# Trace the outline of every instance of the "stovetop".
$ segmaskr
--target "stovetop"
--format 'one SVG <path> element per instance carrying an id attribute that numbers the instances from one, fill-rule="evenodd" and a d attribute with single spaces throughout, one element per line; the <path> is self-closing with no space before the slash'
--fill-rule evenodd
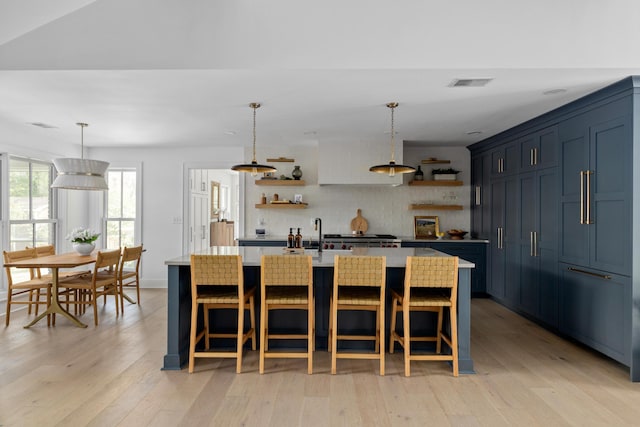
<path id="1" fill-rule="evenodd" d="M 389 234 L 324 234 L 323 237 L 325 239 L 346 239 L 350 238 L 361 239 L 397 239 L 397 237 L 393 235 Z"/>

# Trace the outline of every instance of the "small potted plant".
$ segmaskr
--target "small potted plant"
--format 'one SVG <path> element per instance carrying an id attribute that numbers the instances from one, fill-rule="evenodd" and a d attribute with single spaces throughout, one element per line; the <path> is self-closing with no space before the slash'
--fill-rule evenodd
<path id="1" fill-rule="evenodd" d="M 456 180 L 457 175 L 460 171 L 457 170 L 452 168 L 447 168 L 445 169 L 433 169 L 432 172 L 433 179 L 437 181 L 438 180 L 452 180 L 450 181 Z"/>
<path id="2" fill-rule="evenodd" d="M 78 228 L 74 228 L 68 236 L 65 237 L 73 244 L 73 249 L 81 255 L 89 255 L 95 248 L 95 242 L 101 234 L 97 233 L 90 229 Z"/>

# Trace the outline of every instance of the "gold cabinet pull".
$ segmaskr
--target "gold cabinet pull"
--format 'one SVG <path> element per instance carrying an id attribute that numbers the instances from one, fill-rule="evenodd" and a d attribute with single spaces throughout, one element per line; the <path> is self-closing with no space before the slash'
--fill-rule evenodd
<path id="1" fill-rule="evenodd" d="M 586 219 L 585 223 L 588 224 L 593 224 L 594 222 L 591 218 L 591 211 L 590 207 L 591 203 L 590 197 L 591 189 L 591 176 L 593 173 L 593 171 L 588 170 L 585 172 L 586 178 Z"/>
<path id="2" fill-rule="evenodd" d="M 475 189 L 475 202 L 476 206 L 480 206 L 481 204 L 481 188 L 480 186 L 476 186 Z"/>
<path id="3" fill-rule="evenodd" d="M 579 173 L 580 175 L 580 224 L 584 224 L 585 223 L 584 218 L 584 171 L 581 170 Z"/>
<path id="4" fill-rule="evenodd" d="M 592 272 L 579 269 L 572 267 L 568 267 L 568 270 L 574 272 L 578 273 L 592 276 L 607 280 L 611 280 L 611 276 Z"/>

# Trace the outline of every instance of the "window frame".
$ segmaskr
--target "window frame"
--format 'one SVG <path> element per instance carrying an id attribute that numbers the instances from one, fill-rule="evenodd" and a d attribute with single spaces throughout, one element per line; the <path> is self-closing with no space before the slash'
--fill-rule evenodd
<path id="1" fill-rule="evenodd" d="M 6 221 L 7 226 L 2 228 L 6 235 L 2 241 L 4 247 L 11 249 L 11 229 L 12 225 L 31 224 L 35 227 L 39 224 L 51 224 L 52 228 L 52 235 L 47 243 L 55 245 L 59 235 L 58 198 L 57 192 L 49 186 L 48 192 L 49 198 L 49 218 L 45 219 L 35 219 L 31 218 L 33 211 L 32 181 L 33 177 L 32 168 L 34 164 L 43 165 L 49 167 L 49 178 L 50 186 L 55 178 L 56 171 L 52 162 L 45 161 L 16 155 L 7 154 L 3 154 L 3 165 L 2 177 L 6 188 L 2 188 L 2 202 L 6 203 L 2 208 L 2 214 Z M 29 166 L 29 219 L 17 220 L 12 220 L 10 216 L 10 172 L 12 160 L 27 162 Z M 34 229 L 31 243 L 25 246 L 33 246 L 37 244 L 35 238 L 36 234 Z"/>
<path id="2" fill-rule="evenodd" d="M 135 192 L 136 206 L 136 214 L 135 218 L 121 217 L 109 217 L 108 214 L 108 191 L 104 191 L 103 201 L 102 228 L 102 232 L 105 237 L 104 242 L 106 244 L 107 221 L 129 221 L 133 220 L 134 226 L 134 245 L 138 245 L 142 244 L 142 197 L 141 193 L 142 183 L 142 163 L 134 162 L 136 163 L 111 163 L 106 172 L 107 180 L 109 172 L 135 172 L 136 180 L 136 188 Z M 118 241 L 121 243 L 121 229 Z"/>

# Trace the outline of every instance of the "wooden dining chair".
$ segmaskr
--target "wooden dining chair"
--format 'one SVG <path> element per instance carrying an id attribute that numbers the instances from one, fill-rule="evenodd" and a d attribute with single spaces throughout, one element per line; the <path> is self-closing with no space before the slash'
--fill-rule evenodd
<path id="1" fill-rule="evenodd" d="M 404 287 L 402 291 L 392 291 L 392 314 L 390 330 L 390 353 L 394 353 L 394 345 L 396 341 L 404 348 L 404 358 L 405 376 L 410 376 L 410 364 L 411 360 L 422 361 L 452 361 L 453 367 L 453 374 L 456 378 L 459 374 L 458 361 L 457 316 L 456 312 L 459 257 L 420 257 L 408 256 L 406 264 Z M 411 319 L 410 312 L 429 311 L 437 313 L 437 321 L 436 336 L 412 336 L 411 331 Z M 411 352 L 411 342 L 436 341 L 435 353 L 429 354 L 416 354 Z M 448 306 L 450 330 L 449 335 L 443 330 L 443 311 Z M 402 312 L 402 326 L 403 332 L 396 332 L 396 315 L 398 311 Z M 443 341 L 451 348 L 451 354 L 441 354 L 441 345 Z"/>
<path id="2" fill-rule="evenodd" d="M 66 288 L 77 291 L 78 298 L 68 303 L 80 306 L 82 313 L 87 305 L 93 306 L 94 322 L 95 326 L 98 326 L 98 320 L 97 301 L 100 296 L 104 297 L 105 302 L 108 295 L 113 295 L 115 301 L 116 315 L 119 315 L 118 269 L 121 251 L 117 249 L 109 251 L 98 251 L 94 268 L 92 274 L 69 279 L 65 280 L 62 285 Z"/>
<path id="3" fill-rule="evenodd" d="M 342 256 L 336 255 L 334 263 L 334 274 L 333 289 L 330 300 L 329 349 L 332 356 L 331 373 L 335 375 L 337 359 L 379 359 L 381 377 L 385 372 L 385 294 L 386 272 L 386 256 Z M 338 315 L 339 311 L 370 311 L 375 312 L 374 333 L 370 335 L 350 335 L 339 332 Z M 341 340 L 374 341 L 374 352 L 358 352 L 338 351 L 338 343 Z"/>
<path id="4" fill-rule="evenodd" d="M 28 314 L 31 314 L 33 306 L 36 316 L 38 313 L 38 309 L 41 304 L 46 307 L 50 304 L 51 292 L 51 282 L 37 277 L 34 269 L 30 268 L 29 269 L 5 267 L 7 278 L 7 293 L 6 316 L 5 323 L 7 327 L 10 323 L 11 305 L 28 305 Z M 4 264 L 29 259 L 37 258 L 37 253 L 34 248 L 21 250 L 11 251 L 3 251 Z M 22 296 L 29 297 L 26 299 L 20 298 Z M 50 324 L 51 319 L 48 319 L 48 324 Z M 28 278 L 24 278 L 25 274 Z"/>
<path id="5" fill-rule="evenodd" d="M 243 346 L 250 338 L 252 342 L 252 349 L 256 351 L 255 308 L 255 287 L 249 287 L 245 290 L 242 260 L 241 255 L 200 255 L 192 254 L 190 259 L 191 275 L 191 300 L 192 298 L 190 337 L 189 362 L 189 373 L 194 372 L 195 358 L 236 358 L 236 372 L 241 374 L 242 364 Z M 237 309 L 237 333 L 212 332 L 209 322 L 209 311 L 215 309 Z M 210 351 L 210 340 L 214 338 L 236 338 L 236 346 L 235 351 Z M 204 326 L 203 330 L 198 330 L 199 308 L 203 306 Z M 244 324 L 245 312 L 248 308 L 250 312 L 250 328 L 245 332 Z M 197 344 L 204 339 L 204 350 L 196 349 Z"/>
<path id="6" fill-rule="evenodd" d="M 134 304 L 140 304 L 140 280 L 139 275 L 141 260 L 141 256 L 143 252 L 143 245 L 133 247 L 124 247 L 122 252 L 118 269 L 118 276 L 120 300 L 120 308 L 122 313 L 124 313 L 124 300 L 126 299 Z M 135 286 L 137 298 L 135 301 L 131 300 L 124 292 L 125 288 L 131 288 Z M 125 270 L 125 266 L 132 263 L 134 264 L 133 270 Z"/>
<path id="7" fill-rule="evenodd" d="M 261 260 L 261 310 L 260 333 L 260 350 L 259 373 L 264 373 L 265 358 L 306 358 L 308 374 L 313 374 L 313 355 L 315 335 L 315 322 L 312 257 L 301 255 L 262 255 Z M 306 333 L 294 332 L 269 332 L 269 314 L 277 315 L 279 310 L 303 310 L 307 312 L 307 327 Z M 304 338 L 307 342 L 305 351 L 269 351 L 269 340 L 299 340 Z"/>

